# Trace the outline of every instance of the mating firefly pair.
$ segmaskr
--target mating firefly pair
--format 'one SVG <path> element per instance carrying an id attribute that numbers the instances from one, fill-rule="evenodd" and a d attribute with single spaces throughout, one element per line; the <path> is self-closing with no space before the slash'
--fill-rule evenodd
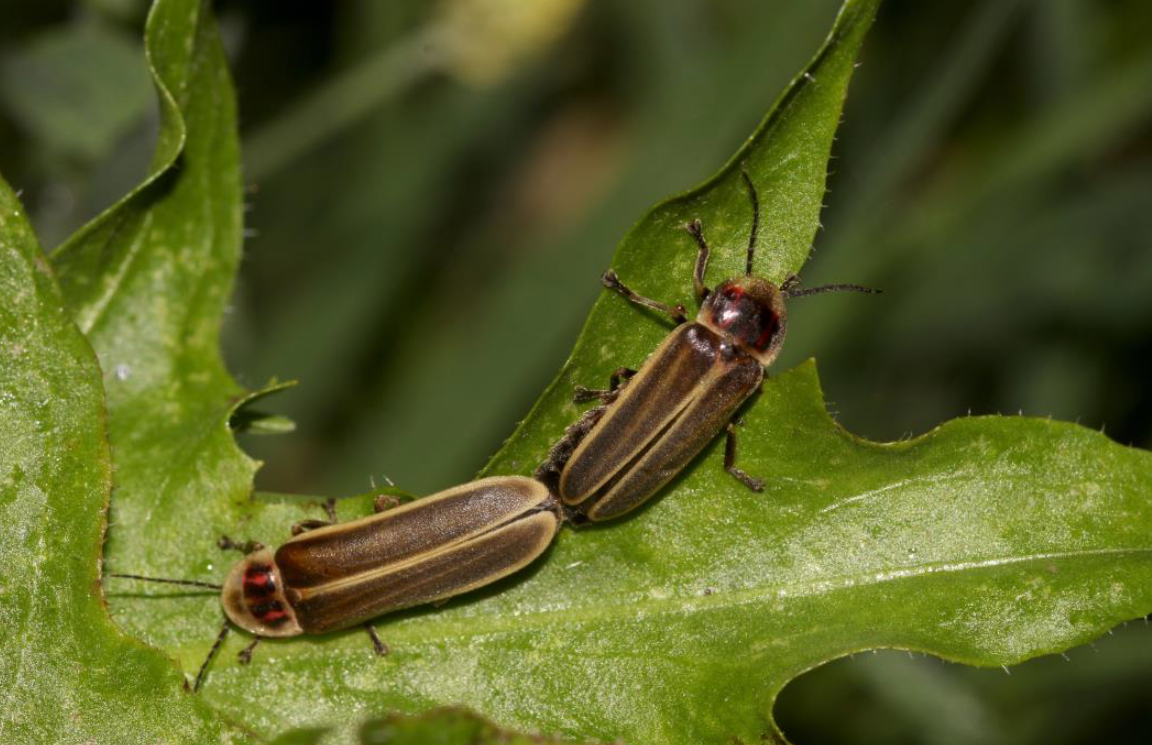
<path id="1" fill-rule="evenodd" d="M 761 491 L 764 484 L 736 467 L 735 412 L 761 385 L 765 369 L 777 358 L 787 330 L 784 299 L 831 291 L 876 292 L 856 285 L 831 285 L 801 291 L 794 276 L 778 286 L 752 275 L 759 218 L 758 194 L 747 172 L 741 172 L 753 206 L 745 275 L 710 289 L 704 283 L 710 251 L 699 219 L 685 226 L 699 248 L 692 281 L 700 308 L 696 321 L 688 323 L 683 306 L 671 306 L 632 292 L 611 270 L 602 277 L 603 284 L 632 302 L 668 315 L 677 326 L 637 371 L 622 367 L 612 375 L 608 390 L 576 389 L 575 400 L 601 402 L 570 426 L 532 478 L 516 476 L 485 478 L 386 511 L 379 501 L 376 515 L 345 523 L 330 522 L 308 521 L 294 527 L 295 536 L 274 551 L 257 544 L 233 569 L 223 585 L 120 574 L 108 576 L 216 588 L 228 619 L 257 638 L 240 655 L 246 662 L 259 638 L 319 634 L 364 624 L 379 655 L 388 651 L 368 622 L 395 610 L 444 600 L 494 582 L 530 564 L 547 549 L 563 522 L 607 521 L 638 508 L 679 472 L 722 430 L 727 430 L 724 468 L 753 491 Z M 197 676 L 194 688 L 200 688 L 208 663 L 229 631 L 227 621 Z"/>

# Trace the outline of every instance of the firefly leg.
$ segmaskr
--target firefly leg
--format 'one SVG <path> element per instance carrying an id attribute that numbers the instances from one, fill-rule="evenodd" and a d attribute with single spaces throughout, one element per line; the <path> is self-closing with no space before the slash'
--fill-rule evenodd
<path id="1" fill-rule="evenodd" d="M 368 634 L 372 642 L 375 652 L 379 656 L 386 656 L 390 651 L 388 646 L 378 636 L 374 628 L 370 623 L 365 623 L 364 627 Z"/>
<path id="2" fill-rule="evenodd" d="M 685 308 L 681 305 L 673 307 L 659 301 L 640 295 L 629 288 L 620 280 L 614 271 L 608 269 L 601 278 L 604 286 L 620 294 L 631 302 L 667 314 L 677 325 L 687 321 Z"/>
<path id="3" fill-rule="evenodd" d="M 237 550 L 244 554 L 249 554 L 264 548 L 264 545 L 256 541 L 250 540 L 243 543 L 238 543 L 234 541 L 227 536 L 222 536 L 217 542 L 217 546 L 222 550 Z"/>
<path id="4" fill-rule="evenodd" d="M 622 384 L 635 375 L 636 371 L 626 367 L 619 367 L 610 376 L 608 389 L 591 389 L 581 386 L 575 386 L 573 397 L 575 404 L 594 400 L 600 400 L 605 403 L 609 403 L 615 396 Z"/>
<path id="5" fill-rule="evenodd" d="M 291 526 L 291 532 L 294 537 L 308 531 L 328 526 L 332 524 L 330 521 L 313 519 L 299 521 Z"/>
<path id="6" fill-rule="evenodd" d="M 210 662 L 216 654 L 230 630 L 230 626 L 229 621 L 225 620 L 222 628 L 199 669 L 192 688 L 192 692 L 197 692 L 200 688 L 206 675 L 206 671 Z M 187 681 L 184 686 L 187 688 Z"/>
<path id="7" fill-rule="evenodd" d="M 291 531 L 294 536 L 299 535 L 307 531 L 329 526 L 338 522 L 335 507 L 335 499 L 329 498 L 323 506 L 330 519 L 326 520 L 311 519 L 299 521 L 292 526 Z M 384 495 L 378 495 L 374 501 L 374 512 L 379 513 L 398 506 L 402 502 L 395 497 Z"/>
<path id="8" fill-rule="evenodd" d="M 614 371 L 610 377 L 610 390 L 614 392 L 625 382 L 629 380 L 636 374 L 636 370 L 626 367 L 619 367 Z"/>
<path id="9" fill-rule="evenodd" d="M 698 301 L 702 302 L 711 292 L 704 282 L 710 251 L 703 233 L 701 221 L 696 219 L 684 226 L 685 230 L 695 239 L 699 248 L 693 277 L 695 292 Z"/>
<path id="10" fill-rule="evenodd" d="M 294 537 L 307 531 L 331 525 L 338 522 L 335 506 L 335 499 L 330 497 L 326 499 L 322 506 L 326 513 L 329 519 L 325 520 L 310 519 L 300 521 L 292 525 L 291 532 Z"/>
<path id="11" fill-rule="evenodd" d="M 374 505 L 374 511 L 376 514 L 395 508 L 401 504 L 401 500 L 394 496 L 382 495 L 375 496 Z"/>
<path id="12" fill-rule="evenodd" d="M 726 427 L 727 434 L 725 448 L 724 469 L 754 492 L 763 492 L 763 480 L 754 478 L 735 466 L 736 454 L 736 436 L 734 423 L 730 422 Z"/>
<path id="13" fill-rule="evenodd" d="M 614 391 L 602 389 L 590 389 L 583 386 L 575 386 L 573 394 L 573 403 L 585 403 L 590 401 L 599 400 L 606 403 L 613 398 Z"/>
<path id="14" fill-rule="evenodd" d="M 799 276 L 795 274 L 790 274 L 780 286 L 780 290 L 785 296 L 789 296 L 799 285 L 801 281 Z"/>
<path id="15" fill-rule="evenodd" d="M 240 663 L 246 665 L 251 662 L 253 651 L 260 641 L 261 637 L 254 637 L 253 641 L 238 653 L 238 659 Z"/>

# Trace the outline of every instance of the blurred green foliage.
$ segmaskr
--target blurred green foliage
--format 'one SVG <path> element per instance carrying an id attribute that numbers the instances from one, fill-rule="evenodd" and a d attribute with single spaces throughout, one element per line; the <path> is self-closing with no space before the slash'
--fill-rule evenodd
<path id="1" fill-rule="evenodd" d="M 248 245 L 226 346 L 231 369 L 252 388 L 272 376 L 300 378 L 301 385 L 268 405 L 298 421 L 297 434 L 244 443 L 268 463 L 256 480 L 263 490 L 353 494 L 384 474 L 420 494 L 470 477 L 497 448 L 563 362 L 617 241 L 648 203 L 704 179 L 732 151 L 821 38 L 838 6 L 834 0 L 593 0 L 545 19 L 556 27 L 494 78 L 462 77 L 447 36 L 423 36 L 448 24 L 438 6 L 414 1 L 256 4 L 231 1 L 218 5 L 238 87 L 251 184 Z M 1016 412 L 1080 420 L 1127 444 L 1152 448 L 1152 43 L 1152 5 L 1142 0 L 986 0 L 969 4 L 887 0 L 863 53 L 842 129 L 822 231 L 805 282 L 850 281 L 882 286 L 887 293 L 872 303 L 830 296 L 794 304 L 782 370 L 811 355 L 820 358 L 824 389 L 848 430 L 877 439 L 894 439 L 964 413 Z M 144 174 L 157 128 L 138 50 L 144 3 L 134 0 L 6 2 L 0 29 L 0 167 L 28 205 L 40 236 L 51 246 L 119 197 Z M 891 654 L 835 663 L 803 678 L 784 692 L 777 717 L 798 742 L 1119 742 L 1149 728 L 1152 636 L 1140 623 L 1089 650 L 1027 664 L 1011 677 Z"/>

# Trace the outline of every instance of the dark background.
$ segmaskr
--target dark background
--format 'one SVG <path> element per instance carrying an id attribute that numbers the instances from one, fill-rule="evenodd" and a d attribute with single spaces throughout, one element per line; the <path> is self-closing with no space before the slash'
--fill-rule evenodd
<path id="1" fill-rule="evenodd" d="M 266 461 L 259 489 L 329 494 L 358 493 L 385 476 L 419 494 L 467 480 L 499 446 L 564 361 L 618 240 L 649 204 L 701 181 L 726 160 L 821 41 L 838 7 L 832 0 L 466 0 L 321 3 L 298 1 L 273 3 L 221 2 L 218 9 L 238 88 L 250 208 L 244 263 L 226 334 L 226 356 L 240 382 L 257 387 L 273 375 L 301 385 L 269 403 L 299 424 L 289 436 L 245 439 L 244 447 Z M 1152 4 L 1144 0 L 995 0 L 933 3 L 886 0 L 864 49 L 835 151 L 824 225 L 804 274 L 806 285 L 846 280 L 885 288 L 880 298 L 826 296 L 792 305 L 788 345 L 777 370 L 817 356 L 829 405 L 851 432 L 877 439 L 904 438 L 966 413 L 1021 413 L 1081 421 L 1124 443 L 1152 449 Z M 1139 622 L 1094 645 L 1004 671 L 975 670 L 899 653 L 867 654 L 828 665 L 788 687 L 776 710 L 785 730 L 797 743 L 1071 743 L 1152 741 L 1152 631 Z M 139 43 L 145 5 L 138 0 L 5 0 L 0 11 L 0 171 L 20 191 L 48 248 L 137 183 L 151 154 L 156 116 Z"/>

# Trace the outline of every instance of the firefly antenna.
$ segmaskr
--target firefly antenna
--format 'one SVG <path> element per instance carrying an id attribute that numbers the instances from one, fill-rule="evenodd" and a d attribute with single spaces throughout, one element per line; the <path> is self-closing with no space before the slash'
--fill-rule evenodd
<path id="1" fill-rule="evenodd" d="M 199 587 L 216 590 L 223 590 L 223 585 L 199 581 L 150 577 L 141 575 L 129 574 L 110 573 L 105 576 L 116 578 L 134 579 L 149 582 Z"/>
<path id="2" fill-rule="evenodd" d="M 881 290 L 854 284 L 832 284 L 806 289 L 798 289 L 794 287 L 783 287 L 781 288 L 784 295 L 789 298 L 795 298 L 830 292 L 856 292 L 868 294 L 882 294 Z"/>
<path id="3" fill-rule="evenodd" d="M 751 276 L 753 271 L 753 260 L 756 246 L 759 220 L 759 203 L 757 191 L 746 169 L 742 168 L 741 174 L 748 189 L 753 211 L 753 218 L 747 251 L 746 268 L 746 275 Z"/>

